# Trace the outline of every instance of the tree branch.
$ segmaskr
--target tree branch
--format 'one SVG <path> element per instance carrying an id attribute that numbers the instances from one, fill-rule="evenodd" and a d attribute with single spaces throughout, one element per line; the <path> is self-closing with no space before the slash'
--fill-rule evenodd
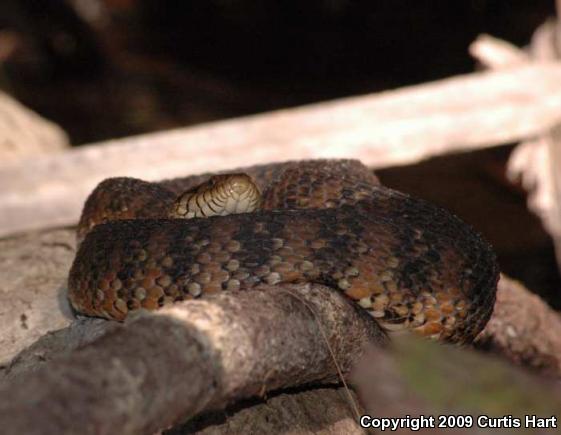
<path id="1" fill-rule="evenodd" d="M 149 180 L 167 178 L 279 160 L 326 157 L 354 157 L 373 167 L 383 167 L 414 162 L 434 155 L 513 142 L 536 135 L 550 127 L 558 120 L 561 109 L 561 66 L 557 64 L 537 64 L 495 72 L 476 73 L 372 95 L 347 99 L 172 131 L 112 141 L 76 149 L 57 155 L 38 157 L 0 168 L 0 236 L 24 230 L 76 223 L 86 195 L 103 179 L 112 176 L 134 176 Z"/>
<path id="2" fill-rule="evenodd" d="M 270 390 L 321 381 L 338 380 L 334 358 L 342 371 L 346 373 L 367 342 L 384 343 L 385 337 L 370 316 L 338 292 L 321 286 L 295 285 L 284 287 L 265 287 L 260 291 L 222 293 L 214 298 L 177 304 L 154 313 L 140 313 L 123 326 L 115 327 L 90 345 L 44 365 L 32 373 L 15 377 L 0 387 L 0 419 L 5 434 L 38 433 L 94 433 L 149 434 L 208 410 L 218 409 L 235 400 L 261 395 Z"/>
<path id="3" fill-rule="evenodd" d="M 557 377 L 561 377 L 561 337 L 559 333 L 561 329 L 561 316 L 545 303 L 541 298 L 525 289 L 523 285 L 503 275 L 499 282 L 495 307 L 493 314 L 486 327 L 478 337 L 477 342 L 478 346 L 489 349 L 504 356 L 517 364 L 529 367 L 543 374 Z"/>

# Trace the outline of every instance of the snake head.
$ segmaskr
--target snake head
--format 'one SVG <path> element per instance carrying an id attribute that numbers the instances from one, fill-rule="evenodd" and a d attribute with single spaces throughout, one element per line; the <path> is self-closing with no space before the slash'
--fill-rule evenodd
<path id="1" fill-rule="evenodd" d="M 174 203 L 169 217 L 187 219 L 197 217 L 204 217 L 252 212 L 259 208 L 261 203 L 261 193 L 252 178 L 242 172 L 233 174 L 225 174 L 212 176 L 205 182 L 181 194 Z"/>

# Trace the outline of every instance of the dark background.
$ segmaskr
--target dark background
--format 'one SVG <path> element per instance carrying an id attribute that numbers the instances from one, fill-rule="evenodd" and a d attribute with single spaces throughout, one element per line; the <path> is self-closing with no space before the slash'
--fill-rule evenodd
<path id="1" fill-rule="evenodd" d="M 466 49 L 480 33 L 488 33 L 521 46 L 527 44 L 536 28 L 554 13 L 554 0 L 382 0 L 245 0 L 1 0 L 0 5 L 0 87 L 42 115 L 60 124 L 69 134 L 73 145 L 193 124 L 414 84 L 472 71 L 477 67 Z M 504 178 L 504 170 L 512 145 L 463 155 L 445 156 L 409 166 L 377 171 L 384 184 L 431 201 L 452 210 L 484 234 L 497 250 L 502 270 L 546 298 L 555 308 L 561 308 L 560 285 L 552 244 L 537 218 L 527 211 L 525 194 Z"/>
<path id="2" fill-rule="evenodd" d="M 0 5 L 0 86 L 43 115 L 59 123 L 69 133 L 74 144 L 134 134 L 386 89 L 473 71 L 474 65 L 467 52 L 468 45 L 482 32 L 501 37 L 518 45 L 526 44 L 535 28 L 554 12 L 554 0 L 414 0 L 357 0 L 25 0 L 1 0 Z"/>

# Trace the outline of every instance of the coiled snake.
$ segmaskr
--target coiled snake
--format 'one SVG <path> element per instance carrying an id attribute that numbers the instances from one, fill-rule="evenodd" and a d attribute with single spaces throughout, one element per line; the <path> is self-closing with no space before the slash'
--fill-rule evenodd
<path id="1" fill-rule="evenodd" d="M 499 270 L 492 249 L 474 230 L 450 213 L 426 202 L 382 186 L 372 172 L 359 162 L 351 160 L 313 160 L 251 167 L 238 170 L 238 174 L 213 177 L 203 175 L 152 183 L 130 178 L 108 179 L 98 185 L 86 202 L 78 229 L 79 248 L 69 275 L 69 297 L 74 309 L 84 314 L 122 320 L 129 311 L 141 308 L 154 309 L 175 301 L 200 297 L 225 290 L 244 290 L 262 283 L 275 284 L 304 282 L 319 283 L 340 290 L 371 313 L 382 326 L 390 330 L 408 328 L 426 336 L 457 342 L 470 342 L 481 330 L 492 313 Z M 222 216 L 205 215 L 239 213 Z"/>

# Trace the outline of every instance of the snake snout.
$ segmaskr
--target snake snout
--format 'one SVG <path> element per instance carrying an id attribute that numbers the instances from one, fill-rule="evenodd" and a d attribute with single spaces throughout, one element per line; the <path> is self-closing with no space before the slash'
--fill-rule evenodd
<path id="1" fill-rule="evenodd" d="M 251 190 L 252 185 L 253 183 L 251 179 L 247 175 L 243 174 L 233 174 L 226 179 L 226 182 L 230 191 L 235 194 L 239 195 L 247 191 Z"/>
<path id="2" fill-rule="evenodd" d="M 224 214 L 230 214 L 250 212 L 255 211 L 258 207 L 260 203 L 260 193 L 252 179 L 247 174 L 232 174 L 225 178 L 221 187 L 226 195 L 226 199 L 224 205 Z"/>

